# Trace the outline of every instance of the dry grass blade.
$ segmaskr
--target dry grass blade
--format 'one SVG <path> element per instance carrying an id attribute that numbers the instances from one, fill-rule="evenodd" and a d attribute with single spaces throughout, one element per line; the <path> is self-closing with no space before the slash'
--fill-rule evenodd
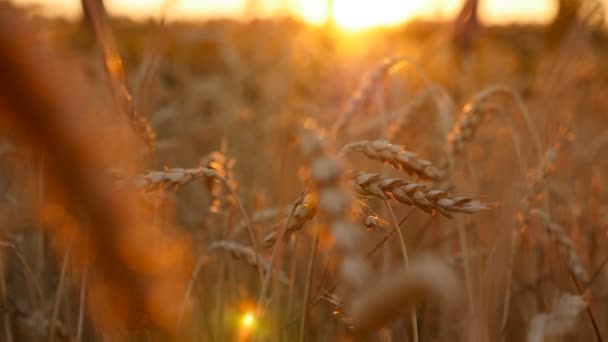
<path id="1" fill-rule="evenodd" d="M 401 179 L 388 177 L 375 173 L 367 173 L 353 169 L 352 176 L 355 192 L 358 196 L 365 197 L 372 197 L 382 199 L 392 199 L 404 204 L 417 207 L 429 213 L 433 214 L 437 212 L 447 217 L 451 218 L 453 213 L 464 213 L 471 214 L 495 208 L 496 204 L 483 203 L 468 197 L 453 197 L 450 193 L 440 190 L 432 190 L 423 184 L 411 183 Z"/>
<path id="2" fill-rule="evenodd" d="M 581 296 L 569 294 L 563 294 L 554 304 L 550 312 L 537 315 L 532 321 L 529 329 L 527 340 L 529 342 L 540 342 L 545 341 L 545 338 L 558 337 L 563 335 L 575 329 L 579 314 L 584 310 L 587 305 Z"/>
<path id="3" fill-rule="evenodd" d="M 431 300 L 441 305 L 443 310 L 449 312 L 458 308 L 461 298 L 461 285 L 454 271 L 449 267 L 434 257 L 421 257 L 410 261 L 408 269 L 387 276 L 361 293 L 354 301 L 350 313 L 355 331 L 364 335 L 381 328 L 388 323 L 406 312 L 417 304 Z"/>
<path id="4" fill-rule="evenodd" d="M 379 140 L 369 141 L 365 140 L 348 144 L 342 148 L 341 154 L 345 154 L 354 151 L 361 152 L 371 159 L 381 161 L 406 172 L 411 175 L 414 174 L 421 178 L 431 180 L 436 180 L 440 178 L 440 173 L 430 162 L 419 157 L 418 154 L 406 150 L 404 146 L 392 144 L 385 140 Z"/>

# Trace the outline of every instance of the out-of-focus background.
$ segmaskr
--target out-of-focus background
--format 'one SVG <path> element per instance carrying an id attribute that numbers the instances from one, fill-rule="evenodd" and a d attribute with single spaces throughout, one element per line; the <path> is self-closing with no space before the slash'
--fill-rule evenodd
<path id="1" fill-rule="evenodd" d="M 0 341 L 186 340 L 199 341 L 600 341 L 608 336 L 608 240 L 608 191 L 606 147 L 608 143 L 608 47 L 605 1 L 581 0 L 67 0 L 0 0 Z M 324 139 L 323 149 L 306 140 L 309 130 Z M 331 229 L 344 220 L 354 224 L 348 234 Z M 331 215 L 332 205 L 345 207 L 338 218 Z M 328 187 L 334 197 L 321 199 Z M 365 280 L 358 288 L 352 278 Z"/>

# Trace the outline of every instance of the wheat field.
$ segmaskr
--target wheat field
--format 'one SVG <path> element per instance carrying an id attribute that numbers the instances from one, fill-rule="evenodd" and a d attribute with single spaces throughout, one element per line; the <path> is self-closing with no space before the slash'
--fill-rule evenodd
<path id="1" fill-rule="evenodd" d="M 457 23 L 412 21 L 397 27 L 346 33 L 331 25 L 312 26 L 291 18 L 190 22 L 140 21 L 108 16 L 99 0 L 83 0 L 83 16 L 76 20 L 42 17 L 35 11 L 0 1 L 0 341 L 601 341 L 608 333 L 608 157 L 608 46 L 602 9 L 585 0 L 577 17 L 550 25 L 462 26 Z"/>

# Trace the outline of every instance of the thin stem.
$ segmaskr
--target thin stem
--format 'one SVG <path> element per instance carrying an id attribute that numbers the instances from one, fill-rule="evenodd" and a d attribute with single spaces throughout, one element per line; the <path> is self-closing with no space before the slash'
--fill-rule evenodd
<path id="1" fill-rule="evenodd" d="M 71 238 L 68 244 L 69 244 L 65 252 L 62 265 L 59 281 L 56 292 L 55 301 L 52 312 L 50 321 L 49 334 L 49 341 L 53 342 L 55 337 L 56 323 L 59 312 L 61 297 L 62 297 L 65 280 L 68 264 L 70 258 L 73 240 Z"/>
<path id="2" fill-rule="evenodd" d="M 377 245 L 371 250 L 366 254 L 366 259 L 367 258 L 374 254 L 392 235 L 396 230 L 394 227 Z M 310 310 L 322 300 L 324 296 L 318 296 L 306 309 L 304 312 L 305 313 Z M 325 293 L 331 293 L 340 286 L 343 282 L 342 280 L 338 280 L 338 281 L 328 289 Z M 409 218 L 417 208 L 414 208 L 400 221 L 399 226 Z M 290 326 L 296 323 L 302 314 L 302 313 L 293 319 L 286 325 Z"/>
<path id="3" fill-rule="evenodd" d="M 260 256 L 260 251 L 257 242 L 257 237 L 251 220 L 244 208 L 235 191 L 225 178 L 221 177 L 221 180 L 231 193 L 245 220 L 250 240 L 255 253 L 258 275 L 260 279 L 260 283 L 263 288 L 264 282 L 264 277 L 261 265 Z"/>
<path id="4" fill-rule="evenodd" d="M 12 243 L 0 240 L 0 247 L 3 247 L 12 249 L 24 268 L 24 274 L 33 285 L 36 295 L 36 299 L 40 308 L 44 306 L 44 297 L 40 286 L 32 269 L 29 265 L 23 253 L 19 250 L 17 246 Z"/>
<path id="5" fill-rule="evenodd" d="M 389 212 L 394 225 L 398 235 L 403 256 L 404 260 L 404 263 L 406 270 L 409 266 L 409 260 L 405 243 L 398 221 L 394 212 L 388 200 L 383 200 Z M 411 318 L 412 330 L 413 338 L 414 342 L 418 342 L 419 340 L 417 322 L 417 316 L 416 309 L 414 306 L 411 310 Z"/>
<path id="6" fill-rule="evenodd" d="M 474 313 L 475 307 L 474 309 L 473 300 L 471 278 L 471 272 L 469 262 L 469 251 L 467 242 L 466 231 L 461 221 L 457 219 L 456 226 L 457 224 L 457 229 L 461 251 L 463 258 L 463 262 L 465 274 L 465 282 L 469 307 L 472 313 Z"/>
<path id="7" fill-rule="evenodd" d="M 180 312 L 177 325 L 178 329 L 180 328 L 185 312 L 187 301 L 194 287 L 195 281 L 204 263 L 207 256 L 207 252 L 203 252 L 198 258 L 198 259 L 190 279 L 182 300 Z"/>
<path id="8" fill-rule="evenodd" d="M 589 289 L 593 283 L 598 277 L 601 273 L 605 266 L 608 262 L 608 257 L 604 259 L 598 268 L 593 274 L 590 278 L 590 279 L 586 285 L 586 289 Z"/>
<path id="9" fill-rule="evenodd" d="M 88 274 L 88 262 L 84 269 L 81 282 L 80 297 L 77 328 L 76 341 L 79 342 L 82 340 L 83 327 L 84 323 L 84 305 L 86 298 L 86 293 Z"/>
<path id="10" fill-rule="evenodd" d="M 593 328 L 594 333 L 597 341 L 602 342 L 603 340 L 600 333 L 596 320 L 591 309 L 589 305 L 586 305 L 585 308 Z M 583 290 L 577 280 L 575 275 L 571 272 L 570 273 L 571 277 L 579 293 L 579 295 L 583 296 Z"/>
<path id="11" fill-rule="evenodd" d="M 13 342 L 13 334 L 11 328 L 12 324 L 11 323 L 10 311 L 8 308 L 8 298 L 6 284 L 5 271 L 6 267 L 5 256 L 3 252 L 0 256 L 0 288 L 2 300 L 2 304 L 4 308 L 3 318 L 5 331 L 5 337 L 7 342 Z"/>
<path id="12" fill-rule="evenodd" d="M 291 210 L 286 221 L 281 224 L 277 232 L 277 240 L 274 246 L 272 255 L 269 264 L 269 268 L 263 280 L 261 289 L 258 301 L 258 306 L 260 309 L 263 305 L 263 300 L 270 282 L 270 275 L 271 275 L 276 257 L 283 246 L 285 240 L 283 237 L 288 223 L 292 219 L 296 209 L 296 206 L 294 205 Z M 301 194 L 301 199 L 306 195 L 306 191 Z"/>
<path id="13" fill-rule="evenodd" d="M 304 338 L 304 333 L 306 322 L 308 303 L 310 292 L 312 285 L 312 280 L 315 260 L 318 248 L 320 231 L 319 233 L 319 227 L 315 227 L 314 238 L 314 242 L 313 249 L 310 256 L 308 265 L 307 276 L 307 281 L 305 291 L 303 310 L 302 314 L 302 318 L 300 326 L 298 342 L 302 342 Z"/>

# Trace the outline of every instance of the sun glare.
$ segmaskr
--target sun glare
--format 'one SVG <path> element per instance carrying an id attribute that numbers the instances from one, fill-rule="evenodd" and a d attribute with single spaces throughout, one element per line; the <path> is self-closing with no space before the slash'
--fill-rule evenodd
<path id="1" fill-rule="evenodd" d="M 336 25 L 347 30 L 358 30 L 381 26 L 391 26 L 402 22 L 420 13 L 431 10 L 434 2 L 426 0 L 410 0 L 406 1 L 384 0 L 334 0 L 332 10 L 327 6 L 328 1 L 324 0 L 308 0 L 300 1 L 299 11 L 306 21 L 313 23 L 321 23 L 326 21 L 332 11 Z"/>
<path id="2" fill-rule="evenodd" d="M 359 30 L 382 26 L 392 26 L 416 17 L 446 20 L 453 18 L 462 5 L 462 0 L 291 0 L 286 2 L 282 0 L 257 0 L 260 6 L 259 15 L 270 16 L 286 9 L 291 13 L 297 15 L 312 24 L 324 24 L 332 14 L 337 25 L 346 30 Z M 206 19 L 212 17 L 242 17 L 247 0 L 171 0 L 104 0 L 110 12 L 119 15 L 126 15 L 136 18 L 142 18 L 160 15 L 164 3 L 175 3 L 170 7 L 169 16 L 174 19 Z M 485 0 L 480 2 L 480 19 L 484 22 L 498 23 L 511 22 L 549 22 L 557 12 L 557 0 Z M 42 10 L 48 14 L 55 15 L 77 16 L 81 12 L 79 0 L 11 0 L 16 3 L 42 6 Z M 282 3 L 287 3 L 286 8 L 278 5 Z M 333 3 L 331 10 L 327 7 Z"/>
<path id="3" fill-rule="evenodd" d="M 383 0 L 366 1 L 364 0 L 355 1 L 351 0 L 336 0 L 334 4 L 334 14 L 336 23 L 342 28 L 350 30 L 356 30 L 369 28 L 379 26 L 388 26 L 397 24 L 410 18 L 420 11 L 424 6 L 431 2 L 424 0 L 411 0 L 405 1 Z"/>
<path id="4" fill-rule="evenodd" d="M 248 312 L 244 314 L 241 320 L 242 327 L 246 329 L 248 329 L 252 328 L 255 323 L 255 317 L 254 313 L 250 312 Z"/>

